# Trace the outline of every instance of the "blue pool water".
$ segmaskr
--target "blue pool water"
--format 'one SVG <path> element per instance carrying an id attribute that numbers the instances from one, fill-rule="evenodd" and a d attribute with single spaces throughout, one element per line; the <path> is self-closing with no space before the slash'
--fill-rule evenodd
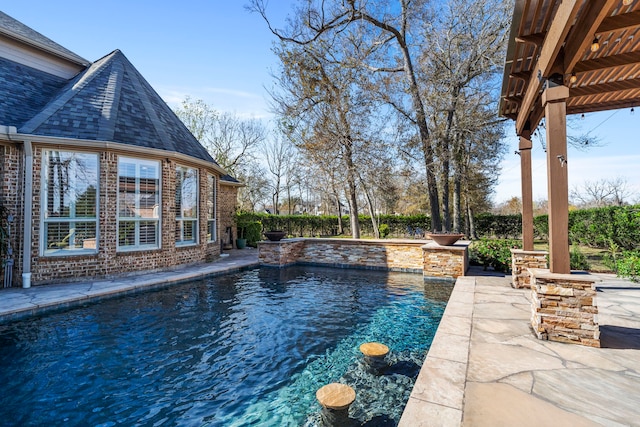
<path id="1" fill-rule="evenodd" d="M 181 426 L 315 426 L 319 421 L 319 408 L 314 392 L 324 384 L 339 381 L 353 386 L 358 394 L 349 414 L 360 425 L 396 425 L 446 305 L 453 285 L 425 282 L 420 275 L 357 270 L 293 267 L 285 269 L 258 269 L 187 283 L 156 291 L 107 300 L 74 309 L 0 325 L 0 425 L 31 426 L 114 426 L 118 425 Z M 389 368 L 381 375 L 375 375 L 361 362 L 360 343 L 377 340 L 390 346 Z"/>

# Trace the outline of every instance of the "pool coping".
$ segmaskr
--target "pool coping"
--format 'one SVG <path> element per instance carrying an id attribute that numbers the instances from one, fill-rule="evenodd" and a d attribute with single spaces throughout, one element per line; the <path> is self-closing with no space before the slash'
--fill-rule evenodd
<path id="1" fill-rule="evenodd" d="M 450 426 L 461 426 L 464 406 L 464 395 L 468 366 L 476 281 L 475 277 L 462 276 L 457 279 L 430 348 L 415 383 L 398 425 L 400 427 L 412 427 L 425 425 Z"/>
<path id="2" fill-rule="evenodd" d="M 41 285 L 26 288 L 14 288 L 0 289 L 0 324 L 33 316 L 101 301 L 107 299 L 167 287 L 186 282 L 245 270 L 260 266 L 255 250 L 247 249 L 237 252 L 245 252 L 239 256 L 222 257 L 213 262 L 194 265 L 183 266 L 172 269 L 134 275 L 125 275 L 107 279 L 63 284 Z"/>

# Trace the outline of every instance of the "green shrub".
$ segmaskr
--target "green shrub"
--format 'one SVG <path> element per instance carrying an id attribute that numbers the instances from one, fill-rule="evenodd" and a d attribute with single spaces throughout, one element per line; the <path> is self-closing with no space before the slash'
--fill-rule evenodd
<path id="1" fill-rule="evenodd" d="M 245 225 L 244 235 L 247 241 L 247 245 L 253 247 L 257 247 L 257 241 L 263 240 L 262 235 L 262 223 L 259 221 L 248 221 Z"/>
<path id="2" fill-rule="evenodd" d="M 380 238 L 385 238 L 389 235 L 390 231 L 390 227 L 386 224 L 382 224 L 379 227 Z"/>
<path id="3" fill-rule="evenodd" d="M 590 270 L 591 267 L 588 261 L 586 256 L 581 252 L 578 246 L 573 245 L 572 249 L 570 253 L 570 268 L 573 270 Z"/>
<path id="4" fill-rule="evenodd" d="M 627 278 L 635 282 L 640 281 L 640 251 L 624 251 L 620 253 L 611 252 L 613 253 L 605 259 L 605 264 L 610 268 L 614 270 L 619 277 Z"/>
<path id="5" fill-rule="evenodd" d="M 496 271 L 507 272 L 511 269 L 511 248 L 521 248 L 521 242 L 516 240 L 508 239 L 494 239 L 492 240 L 485 239 L 473 242 L 470 248 L 470 255 L 471 261 L 480 265 L 484 266 L 484 268 L 491 267 Z"/>

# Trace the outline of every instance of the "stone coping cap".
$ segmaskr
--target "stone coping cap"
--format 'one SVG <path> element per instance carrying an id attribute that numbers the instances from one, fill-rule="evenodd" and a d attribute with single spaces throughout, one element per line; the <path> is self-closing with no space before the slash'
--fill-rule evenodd
<path id="1" fill-rule="evenodd" d="M 451 250 L 465 251 L 467 248 L 471 243 L 471 241 L 463 240 L 459 240 L 453 245 L 446 246 L 440 245 L 436 243 L 433 241 L 431 241 L 423 246 L 421 247 L 424 249 L 445 248 Z"/>
<path id="2" fill-rule="evenodd" d="M 593 275 L 586 271 L 576 270 L 569 274 L 551 273 L 549 269 L 528 268 L 528 270 L 532 276 L 536 278 L 547 279 L 553 279 L 569 281 L 584 282 L 592 282 L 594 283 L 603 281 L 602 279 Z"/>
<path id="3" fill-rule="evenodd" d="M 279 241 L 270 241 L 266 240 L 257 242 L 260 244 L 284 244 L 296 242 L 307 242 L 305 241 L 321 243 L 339 243 L 345 245 L 385 245 L 389 246 L 400 245 L 422 246 L 431 241 L 424 239 L 361 239 L 339 238 L 320 238 L 298 237 L 296 238 L 285 238 Z"/>
<path id="4" fill-rule="evenodd" d="M 380 343 L 374 342 L 369 342 L 361 345 L 359 349 L 365 356 L 370 357 L 382 357 L 386 356 L 389 352 L 389 348 L 385 345 Z"/>
<path id="5" fill-rule="evenodd" d="M 324 407 L 335 410 L 342 410 L 347 408 L 354 402 L 356 395 L 355 390 L 351 387 L 347 385 L 339 383 L 332 383 L 327 385 L 326 385 L 317 390 L 316 397 L 320 404 Z"/>
<path id="6" fill-rule="evenodd" d="M 513 253 L 522 254 L 543 255 L 548 255 L 549 252 L 546 250 L 533 250 L 513 249 L 512 247 L 511 252 Z"/>

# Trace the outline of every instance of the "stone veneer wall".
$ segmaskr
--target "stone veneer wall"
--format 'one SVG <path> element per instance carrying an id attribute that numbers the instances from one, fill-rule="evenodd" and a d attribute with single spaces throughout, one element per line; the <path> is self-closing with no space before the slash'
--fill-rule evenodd
<path id="1" fill-rule="evenodd" d="M 456 278 L 460 276 L 464 276 L 469 267 L 468 252 L 469 241 L 460 241 L 454 245 L 448 246 L 441 246 L 433 242 L 428 244 L 423 248 L 424 252 L 424 259 L 423 272 L 424 276 L 450 278 Z"/>
<path id="2" fill-rule="evenodd" d="M 532 268 L 539 269 L 544 269 L 548 268 L 547 259 L 548 251 L 527 251 L 519 249 L 511 249 L 512 259 L 512 281 L 511 286 L 514 288 L 530 288 L 530 274 L 528 269 Z"/>
<path id="3" fill-rule="evenodd" d="M 373 240 L 299 238 L 295 239 L 286 239 L 279 242 L 273 242 L 265 241 L 258 244 L 260 262 L 265 265 L 282 266 L 300 263 L 341 266 L 356 266 L 368 268 L 376 268 L 397 271 L 421 272 L 423 267 L 423 258 L 422 247 L 427 241 L 411 240 Z"/>
<path id="4" fill-rule="evenodd" d="M 581 274 L 554 274 L 542 269 L 528 269 L 531 275 L 532 315 L 531 321 L 532 327 L 538 338 L 547 340 L 578 344 L 594 347 L 600 347 L 600 333 L 597 318 L 596 294 L 595 283 L 597 279 L 587 273 Z"/>
<path id="5" fill-rule="evenodd" d="M 117 274 L 145 271 L 161 270 L 169 267 L 206 261 L 217 257 L 220 252 L 220 234 L 215 242 L 207 242 L 207 213 L 206 196 L 209 191 L 206 175 L 213 171 L 196 164 L 191 165 L 182 161 L 178 164 L 196 167 L 199 174 L 199 240 L 195 245 L 175 246 L 175 162 L 162 157 L 157 158 L 161 165 L 162 202 L 161 229 L 161 249 L 117 252 L 117 227 L 116 223 L 118 179 L 117 174 L 118 154 L 134 157 L 142 157 L 138 154 L 130 154 L 105 151 L 99 152 L 100 185 L 99 190 L 99 237 L 97 251 L 93 253 L 66 255 L 40 255 L 41 191 L 42 149 L 34 140 L 33 167 L 33 198 L 29 202 L 33 208 L 31 256 L 32 281 L 33 285 L 85 279 L 92 277 L 106 277 Z M 2 189 L 0 200 L 16 218 L 12 228 L 14 239 L 14 286 L 21 284 L 22 266 L 22 241 L 23 183 L 22 164 L 23 154 L 20 145 L 0 142 L 2 166 L 0 177 Z M 218 211 L 218 221 L 223 224 L 230 221 L 223 202 Z M 62 150 L 76 151 L 77 147 L 58 146 Z M 233 194 L 233 206 L 235 207 L 235 188 L 228 192 Z M 216 183 L 220 175 L 216 172 Z"/>

